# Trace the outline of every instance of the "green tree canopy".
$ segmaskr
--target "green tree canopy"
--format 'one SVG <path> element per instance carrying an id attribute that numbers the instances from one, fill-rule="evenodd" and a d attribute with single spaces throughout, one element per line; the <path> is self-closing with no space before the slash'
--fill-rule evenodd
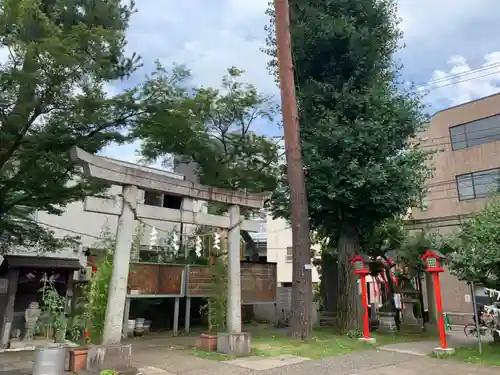
<path id="1" fill-rule="evenodd" d="M 426 120 L 419 98 L 401 87 L 398 80 L 398 68 L 393 60 L 401 35 L 399 30 L 395 2 L 391 0 L 372 1 L 324 0 L 314 3 L 304 0 L 291 1 L 291 28 L 304 167 L 307 172 L 307 187 L 311 227 L 336 237 L 339 249 L 338 311 L 343 329 L 358 327 L 356 280 L 349 266 L 350 258 L 360 247 L 360 233 L 371 230 L 382 221 L 405 213 L 408 207 L 417 203 L 428 173 L 425 164 L 426 154 L 410 146 L 410 139 L 416 135 Z M 282 183 L 282 189 L 275 194 L 273 201 L 277 215 L 289 217 L 287 185 Z M 276 66 L 272 18 L 267 52 L 272 56 L 271 69 Z"/>
<path id="2" fill-rule="evenodd" d="M 170 73 L 160 67 L 156 73 L 142 87 L 145 96 L 152 91 L 161 92 L 161 103 L 154 97 L 151 102 L 145 101 L 146 107 L 154 107 L 154 115 L 146 117 L 134 130 L 134 135 L 142 140 L 141 153 L 147 161 L 171 159 L 174 155 L 180 157 L 180 162 L 194 162 L 200 182 L 211 186 L 232 189 L 244 189 L 250 192 L 272 191 L 276 187 L 279 168 L 280 149 L 279 140 L 258 134 L 256 130 L 258 125 L 272 123 L 277 107 L 272 98 L 259 93 L 255 86 L 241 82 L 242 71 L 236 68 L 230 68 L 222 79 L 221 88 L 189 87 L 189 72 L 182 67 L 176 67 Z M 220 205 L 211 205 L 211 209 L 217 212 L 225 211 L 227 207 Z M 252 247 L 254 245 L 248 233 L 242 231 L 245 241 Z"/>
<path id="3" fill-rule="evenodd" d="M 451 252 L 450 257 L 450 270 L 461 280 L 474 282 L 500 290 L 500 196 L 495 196 L 489 201 L 485 207 L 471 218 L 465 221 L 460 227 L 461 230 L 444 242 L 442 246 L 447 252 Z"/>
<path id="4" fill-rule="evenodd" d="M 243 72 L 236 68 L 230 68 L 222 80 L 221 89 L 188 86 L 189 71 L 177 66 L 170 74 L 161 67 L 142 88 L 146 94 L 159 89 L 164 95 L 164 101 L 157 105 L 157 98 L 150 104 L 155 105 L 155 116 L 139 123 L 133 134 L 142 140 L 140 152 L 149 161 L 170 158 L 174 155 L 181 156 L 183 162 L 193 162 L 197 164 L 200 182 L 213 186 L 234 189 L 246 189 L 251 192 L 260 192 L 273 189 L 276 185 L 279 146 L 277 141 L 265 136 L 257 134 L 254 130 L 258 122 L 264 120 L 271 122 L 276 111 L 276 104 L 268 97 L 259 93 L 255 86 L 239 81 Z"/>
<path id="5" fill-rule="evenodd" d="M 0 0 L 0 47 L 8 52 L 7 61 L 0 62 L 0 249 L 6 252 L 12 245 L 39 246 L 42 251 L 62 244 L 54 240 L 51 233 L 32 220 L 36 209 L 59 215 L 66 204 L 101 190 L 102 186 L 88 181 L 69 159 L 68 151 L 73 146 L 78 146 L 94 154 L 112 142 L 122 142 L 125 138 L 120 131 L 132 122 L 137 113 L 133 90 L 114 96 L 106 95 L 105 84 L 128 77 L 138 67 L 138 57 L 124 55 L 126 29 L 133 10 L 133 4 L 115 0 L 92 1 L 88 0 L 61 1 L 49 0 Z"/>

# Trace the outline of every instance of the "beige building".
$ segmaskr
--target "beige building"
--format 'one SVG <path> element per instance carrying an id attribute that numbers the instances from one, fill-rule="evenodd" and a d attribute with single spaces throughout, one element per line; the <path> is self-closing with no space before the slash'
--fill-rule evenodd
<path id="1" fill-rule="evenodd" d="M 450 218 L 470 214 L 483 206 L 487 195 L 493 190 L 498 190 L 498 179 L 500 172 L 500 93 L 441 111 L 432 116 L 428 129 L 421 135 L 421 147 L 436 151 L 433 159 L 435 168 L 433 176 L 427 183 L 428 191 L 423 203 L 424 210 L 413 210 L 413 218 L 418 219 L 432 219 L 444 217 Z"/>
<path id="2" fill-rule="evenodd" d="M 433 156 L 434 175 L 427 183 L 427 194 L 423 199 L 421 208 L 411 210 L 411 219 L 407 222 L 410 229 L 437 229 L 442 233 L 449 233 L 457 230 L 461 220 L 483 207 L 489 194 L 499 190 L 500 164 L 500 93 L 437 112 L 431 118 L 428 128 L 420 137 L 420 147 L 436 152 Z M 442 284 L 445 311 L 460 313 L 468 313 L 472 311 L 468 286 L 446 273 L 442 278 Z"/>
<path id="3" fill-rule="evenodd" d="M 267 262 L 277 262 L 278 282 L 285 285 L 292 283 L 292 231 L 287 221 L 283 219 L 274 219 L 268 213 L 266 222 L 267 226 Z M 320 281 L 318 272 L 315 266 L 312 270 L 312 282 L 317 283 Z M 313 246 L 313 250 L 317 251 L 316 256 L 319 256 L 319 251 L 320 249 Z"/>

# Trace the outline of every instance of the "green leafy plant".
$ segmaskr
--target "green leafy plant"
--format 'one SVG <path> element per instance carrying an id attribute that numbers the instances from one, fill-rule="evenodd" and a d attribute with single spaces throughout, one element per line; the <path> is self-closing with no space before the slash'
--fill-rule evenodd
<path id="1" fill-rule="evenodd" d="M 107 254 L 103 261 L 98 264 L 96 272 L 92 274 L 91 278 L 84 288 L 84 295 L 81 302 L 84 306 L 82 317 L 86 328 L 90 329 L 90 335 L 89 340 L 93 343 L 100 343 L 101 341 L 106 312 L 108 296 L 108 288 L 112 272 L 112 267 L 111 255 Z"/>
<path id="2" fill-rule="evenodd" d="M 362 337 L 361 331 L 358 329 L 353 329 L 345 331 L 345 335 L 348 337 L 353 339 Z"/>
<path id="3" fill-rule="evenodd" d="M 77 301 L 75 318 L 79 320 L 80 324 L 86 330 L 90 330 L 90 337 L 86 338 L 92 343 L 99 344 L 101 341 L 106 312 L 108 296 L 108 288 L 111 277 L 113 266 L 112 261 L 113 251 L 116 243 L 115 237 L 106 225 L 101 232 L 99 243 L 95 243 L 95 247 L 104 250 L 104 257 L 97 262 L 96 267 L 96 272 L 93 272 L 87 284 L 82 285 L 81 296 Z M 136 233 L 136 238 L 143 232 L 139 230 Z M 132 251 L 134 251 L 135 238 L 132 245 Z"/>
<path id="4" fill-rule="evenodd" d="M 215 332 L 220 332 L 225 330 L 227 322 L 228 285 L 227 266 L 224 255 L 219 255 L 214 260 L 214 264 L 209 267 L 212 273 L 212 281 L 210 295 L 207 299 L 207 303 L 200 308 L 200 313 L 207 314 L 209 322 L 209 330 Z"/>
<path id="5" fill-rule="evenodd" d="M 41 314 L 37 324 L 45 327 L 46 331 L 54 330 L 54 340 L 58 342 L 64 340 L 68 324 L 68 318 L 66 314 L 66 298 L 60 295 L 55 286 L 53 277 L 49 277 L 45 274 L 42 280 L 42 286 L 39 291 L 41 292 L 42 296 Z"/>
<path id="6" fill-rule="evenodd" d="M 100 375 L 117 375 L 119 374 L 118 371 L 117 371 L 113 369 L 108 369 L 106 370 L 102 370 L 100 373 Z"/>

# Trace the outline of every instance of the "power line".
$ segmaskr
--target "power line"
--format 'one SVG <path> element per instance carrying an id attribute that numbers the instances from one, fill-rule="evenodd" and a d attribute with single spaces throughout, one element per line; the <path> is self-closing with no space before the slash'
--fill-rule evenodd
<path id="1" fill-rule="evenodd" d="M 463 72 L 456 73 L 454 74 L 450 74 L 445 77 L 443 77 L 423 83 L 418 84 L 415 88 L 419 88 L 424 87 L 442 82 L 445 82 L 451 79 L 460 78 L 479 72 L 487 71 L 492 69 L 495 68 L 500 67 L 500 62 L 496 62 L 494 63 L 488 64 L 481 67 Z"/>
<path id="2" fill-rule="evenodd" d="M 447 84 L 438 86 L 428 87 L 427 86 L 427 91 L 431 91 L 456 85 L 462 83 L 468 82 L 496 74 L 499 74 L 500 76 L 500 72 L 492 72 L 490 73 L 475 77 L 472 77 L 468 79 L 460 80 L 456 82 L 451 82 Z"/>

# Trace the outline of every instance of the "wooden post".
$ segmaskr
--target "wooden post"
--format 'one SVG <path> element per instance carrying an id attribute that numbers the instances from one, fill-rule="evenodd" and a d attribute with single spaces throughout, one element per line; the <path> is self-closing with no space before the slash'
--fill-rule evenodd
<path id="1" fill-rule="evenodd" d="M 300 133 L 296 100 L 290 29 L 289 8 L 288 0 L 275 0 L 275 8 L 276 40 L 278 67 L 281 95 L 281 104 L 283 119 L 288 178 L 290 189 L 293 259 L 291 333 L 293 337 L 306 338 L 311 334 L 312 328 L 311 320 L 312 310 L 312 270 L 306 267 L 310 264 L 310 246 L 309 219 L 307 199 L 300 144 Z"/>
<path id="2" fill-rule="evenodd" d="M 19 269 L 9 269 L 7 277 L 8 281 L 7 302 L 4 309 L 3 320 L 1 335 L 1 347 L 6 348 L 9 342 L 13 319 L 14 311 L 14 307 L 17 290 L 19 275 Z"/>

